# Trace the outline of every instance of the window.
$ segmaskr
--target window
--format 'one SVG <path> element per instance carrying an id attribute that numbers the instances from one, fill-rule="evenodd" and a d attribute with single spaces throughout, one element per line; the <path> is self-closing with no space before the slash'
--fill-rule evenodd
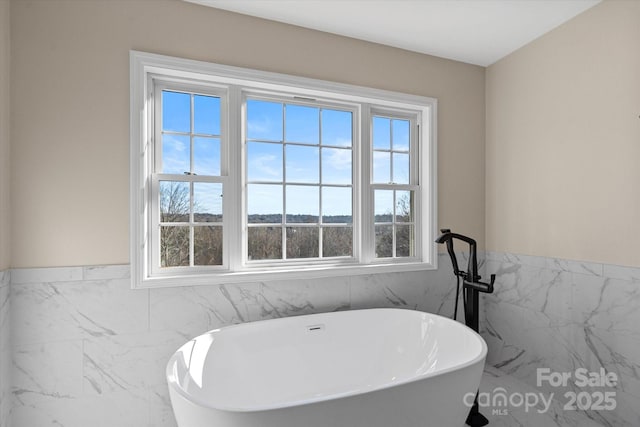
<path id="1" fill-rule="evenodd" d="M 348 109 L 308 101 L 303 104 L 276 99 L 247 97 L 245 122 L 246 186 L 247 262 L 266 260 L 303 260 L 353 257 L 353 158 L 354 112 Z"/>
<path id="2" fill-rule="evenodd" d="M 165 84 L 157 84 L 153 90 L 157 97 L 154 112 L 156 127 L 154 134 L 155 147 L 154 172 L 152 176 L 153 211 L 151 232 L 152 268 L 155 273 L 176 267 L 219 266 L 223 265 L 224 246 L 223 241 L 224 218 L 222 210 L 222 199 L 224 188 L 224 179 L 221 173 L 221 105 L 225 95 L 219 95 L 212 91 L 193 91 L 173 89 Z"/>
<path id="3" fill-rule="evenodd" d="M 228 283 L 244 281 L 417 270 L 435 268 L 435 129 L 436 103 L 435 99 L 136 52 L 131 52 L 131 259 L 133 287 Z"/>

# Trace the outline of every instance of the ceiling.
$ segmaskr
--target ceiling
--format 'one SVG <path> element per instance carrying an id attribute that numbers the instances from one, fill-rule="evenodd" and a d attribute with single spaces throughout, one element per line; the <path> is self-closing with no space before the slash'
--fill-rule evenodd
<path id="1" fill-rule="evenodd" d="M 364 40 L 482 66 L 488 66 L 540 36 L 600 2 L 602 0 L 185 0 L 198 4 Z"/>

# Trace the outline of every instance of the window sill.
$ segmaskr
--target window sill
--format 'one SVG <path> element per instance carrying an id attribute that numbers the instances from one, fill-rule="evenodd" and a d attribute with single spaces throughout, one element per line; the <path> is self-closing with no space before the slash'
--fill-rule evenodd
<path id="1" fill-rule="evenodd" d="M 200 274 L 180 275 L 158 277 L 138 278 L 132 275 L 132 288 L 137 289 L 168 287 L 252 283 L 259 282 L 269 282 L 287 280 L 304 280 L 333 277 L 388 273 L 436 270 L 438 265 L 424 262 L 404 262 L 402 263 L 380 263 L 364 265 L 329 265 L 309 266 L 302 268 L 281 268 L 255 269 L 241 271 Z"/>

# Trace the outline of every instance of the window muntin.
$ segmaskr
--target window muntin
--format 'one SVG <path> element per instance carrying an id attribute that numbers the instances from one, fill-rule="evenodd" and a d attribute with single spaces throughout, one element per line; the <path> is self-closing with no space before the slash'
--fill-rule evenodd
<path id="1" fill-rule="evenodd" d="M 247 96 L 246 101 L 245 135 L 246 159 L 246 223 L 248 228 L 245 257 L 248 263 L 267 260 L 276 261 L 317 260 L 343 258 L 353 259 L 354 250 L 353 215 L 354 196 L 353 163 L 354 116 L 356 111 L 314 102 L 298 103 L 282 99 Z"/>
<path id="2" fill-rule="evenodd" d="M 172 286 L 335 276 L 382 272 L 423 270 L 435 268 L 437 257 L 434 241 L 436 233 L 436 141 L 437 103 L 435 99 L 355 86 L 131 51 L 131 185 L 130 248 L 133 287 Z M 282 229 L 272 230 L 245 226 L 246 202 L 245 137 L 242 114 L 244 96 L 257 94 L 302 105 L 311 98 L 337 104 L 355 106 L 357 117 L 353 122 L 352 191 L 352 224 L 349 225 L 354 243 L 353 255 L 342 254 L 343 258 L 305 260 L 297 258 L 282 260 L 283 255 L 275 251 L 278 261 L 248 261 L 245 237 L 250 232 L 265 230 L 283 243 Z M 213 139 L 220 136 L 220 170 L 202 170 L 189 164 L 189 174 L 184 174 L 185 159 L 173 169 L 162 170 L 162 135 L 158 84 L 169 91 L 220 97 L 220 132 L 195 126 L 187 132 L 185 123 L 194 119 L 183 120 L 164 130 L 189 147 L 188 159 L 199 150 L 191 147 L 192 139 L 200 136 Z M 189 220 L 166 221 L 164 227 L 189 227 L 173 240 L 184 242 L 189 233 L 189 266 L 160 267 L 160 181 L 187 182 L 191 194 L 194 183 L 220 183 L 224 191 L 223 215 L 220 222 L 194 222 L 199 209 L 189 212 Z M 407 251 L 396 244 L 392 245 L 401 258 L 375 257 L 375 235 L 374 200 L 375 190 L 413 191 L 412 224 L 415 228 L 415 255 L 406 257 Z M 397 184 L 393 175 L 394 155 L 406 154 L 406 149 L 390 141 L 389 148 L 373 147 L 372 116 L 402 120 L 415 120 L 410 143 L 416 145 L 415 155 L 410 154 L 409 184 Z M 221 225 L 223 246 L 222 265 L 202 266 L 195 259 L 195 226 Z M 389 181 L 373 181 L 374 151 L 388 154 Z M 321 250 L 325 257 L 339 256 L 330 245 L 334 240 L 328 237 Z M 395 221 L 380 221 L 377 225 L 397 227 L 405 225 L 394 207 Z M 335 130 L 334 148 L 345 147 L 342 132 Z M 310 146 L 308 136 L 302 134 L 300 144 Z M 336 184 L 344 184 L 343 178 L 334 173 Z M 303 227 L 307 223 L 292 223 L 290 228 Z M 332 133 L 320 125 L 320 131 L 327 135 Z M 177 245 L 185 254 L 187 244 Z M 392 132 L 394 123 L 388 121 Z M 174 264 L 187 264 L 182 260 Z M 190 204 L 195 197 L 190 194 Z"/>

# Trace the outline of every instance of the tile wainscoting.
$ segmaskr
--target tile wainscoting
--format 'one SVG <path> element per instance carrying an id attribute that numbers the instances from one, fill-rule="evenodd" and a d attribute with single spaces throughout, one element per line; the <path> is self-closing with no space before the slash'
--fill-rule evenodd
<path id="1" fill-rule="evenodd" d="M 302 281 L 285 281 L 239 285 L 206 286 L 136 290 L 130 289 L 129 266 L 83 267 L 12 270 L 11 283 L 11 332 L 13 352 L 12 388 L 13 392 L 12 427 L 54 425 L 68 427 L 103 426 L 107 427 L 175 426 L 164 375 L 166 361 L 176 349 L 190 338 L 211 329 L 230 324 L 271 318 L 340 310 L 380 307 L 398 307 L 452 315 L 455 286 L 448 256 L 442 254 L 438 271 L 369 275 Z"/>
<path id="2" fill-rule="evenodd" d="M 115 266 L 27 269 L 0 273 L 1 382 L 0 427 L 16 427 L 44 425 L 79 426 L 175 426 L 164 379 L 165 360 L 186 340 L 209 329 L 235 323 L 319 312 L 377 307 L 397 307 L 415 309 L 452 316 L 455 287 L 448 256 L 442 254 L 438 271 L 359 276 L 314 280 L 137 290 L 130 290 L 129 266 Z M 596 373 L 601 368 L 619 375 L 615 411 L 585 411 L 590 418 L 604 426 L 640 425 L 640 414 L 637 405 L 640 393 L 640 269 L 499 253 L 487 253 L 483 272 L 498 274 L 495 294 L 483 297 L 483 335 L 489 346 L 488 363 L 542 391 L 553 393 L 562 405 L 566 388 L 536 387 L 536 369 L 542 367 L 557 372 L 573 372 L 580 367 Z M 13 356 L 12 370 L 9 364 L 9 329 Z M 568 391 L 585 391 L 577 388 L 569 380 Z M 11 374 L 12 402 L 7 394 Z"/>
<path id="3" fill-rule="evenodd" d="M 10 270 L 0 271 L 0 427 L 8 427 L 11 408 L 11 391 L 10 387 L 11 381 L 11 355 L 10 332 Z"/>
<path id="4" fill-rule="evenodd" d="M 615 391 L 616 406 L 615 410 L 585 411 L 586 415 L 603 426 L 640 426 L 640 285 L 640 268 L 634 268 L 540 257 L 488 252 L 485 256 L 485 272 L 497 274 L 494 294 L 483 296 L 484 317 L 482 334 L 489 346 L 488 363 L 532 386 L 537 386 L 537 368 L 547 368 L 555 372 L 569 372 L 572 376 L 567 382 L 567 387 L 551 387 L 545 380 L 539 388 L 555 395 L 561 402 L 569 403 L 564 393 Z M 577 387 L 575 371 L 581 367 L 589 372 L 600 372 L 601 368 L 618 376 L 618 387 Z M 583 396 L 582 405 L 590 408 L 587 396 Z"/>

